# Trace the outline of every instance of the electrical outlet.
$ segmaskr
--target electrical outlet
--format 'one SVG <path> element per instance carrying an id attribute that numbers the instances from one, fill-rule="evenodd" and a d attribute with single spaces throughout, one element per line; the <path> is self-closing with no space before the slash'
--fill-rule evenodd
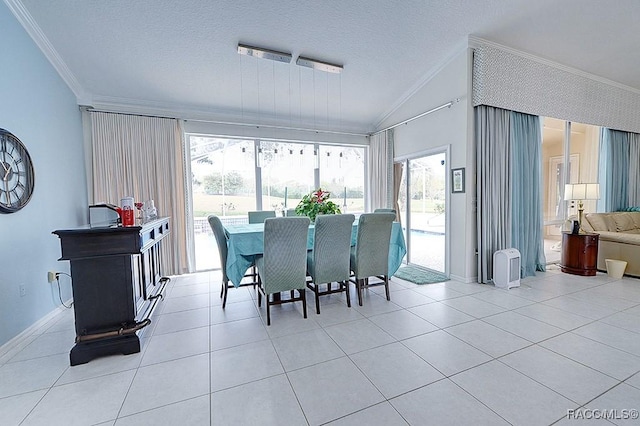
<path id="1" fill-rule="evenodd" d="M 49 283 L 53 283 L 56 279 L 56 272 L 49 271 L 47 275 L 47 278 Z"/>
<path id="2" fill-rule="evenodd" d="M 26 296 L 26 288 L 24 284 L 20 284 L 19 287 L 20 297 L 22 297 Z"/>

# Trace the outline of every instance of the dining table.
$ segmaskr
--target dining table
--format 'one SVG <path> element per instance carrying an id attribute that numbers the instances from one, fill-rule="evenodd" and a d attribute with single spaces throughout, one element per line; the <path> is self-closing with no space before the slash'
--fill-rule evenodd
<path id="1" fill-rule="evenodd" d="M 228 224 L 224 226 L 228 241 L 228 249 L 226 270 L 227 276 L 234 286 L 238 287 L 246 272 L 254 262 L 257 256 L 263 254 L 264 246 L 264 223 L 253 223 L 251 224 Z M 406 253 L 406 245 L 400 222 L 393 222 L 389 246 L 388 269 L 389 276 L 393 275 L 399 268 Z M 314 242 L 314 223 L 309 225 L 307 249 L 312 251 Z M 351 245 L 355 246 L 357 237 L 358 221 L 353 222 L 351 237 Z"/>

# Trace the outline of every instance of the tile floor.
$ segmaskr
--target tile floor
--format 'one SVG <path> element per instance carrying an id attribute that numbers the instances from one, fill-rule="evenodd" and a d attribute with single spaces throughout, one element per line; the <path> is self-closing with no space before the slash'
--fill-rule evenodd
<path id="1" fill-rule="evenodd" d="M 639 424 L 635 410 L 640 409 L 640 279 L 611 280 L 605 275 L 583 278 L 561 273 L 555 269 L 524 280 L 519 288 L 504 290 L 485 285 L 450 282 L 420 286 L 394 279 L 390 303 L 381 296 L 383 288 L 367 291 L 364 307 L 347 308 L 343 297 L 334 295 L 321 299 L 321 315 L 315 314 L 310 296 L 309 319 L 302 319 L 300 304 L 273 307 L 272 327 L 265 327 L 265 308 L 257 309 L 252 288 L 231 289 L 226 310 L 221 309 L 219 295 L 219 273 L 211 272 L 173 278 L 150 327 L 142 335 L 143 349 L 138 355 L 102 357 L 82 366 L 68 367 L 68 353 L 74 339 L 72 311 L 63 312 L 24 341 L 22 345 L 0 355 L 0 425 L 321 425 L 441 425 L 452 424 L 497 425 L 564 425 L 583 421 L 592 425 Z M 608 413 L 610 419 L 591 419 Z"/>

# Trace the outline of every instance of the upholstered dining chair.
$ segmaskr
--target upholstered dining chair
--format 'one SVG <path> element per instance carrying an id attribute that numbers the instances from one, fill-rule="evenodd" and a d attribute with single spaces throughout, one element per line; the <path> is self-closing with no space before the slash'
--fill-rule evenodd
<path id="1" fill-rule="evenodd" d="M 316 311 L 320 315 L 319 296 L 342 292 L 346 292 L 347 306 L 351 307 L 349 291 L 351 234 L 355 216 L 351 214 L 337 214 L 333 215 L 319 215 L 316 219 L 314 229 L 314 239 L 313 250 L 307 254 L 307 273 L 311 279 L 306 286 L 314 292 Z M 326 284 L 326 290 L 322 291 L 320 286 Z M 333 288 L 334 281 L 338 284 L 337 288 Z"/>
<path id="2" fill-rule="evenodd" d="M 370 286 L 384 284 L 387 301 L 390 300 L 388 269 L 388 260 L 392 223 L 396 214 L 385 212 L 362 214 L 359 218 L 356 245 L 351 249 L 350 264 L 354 275 L 351 281 L 355 283 L 358 293 L 358 303 L 362 307 L 363 288 Z M 369 277 L 378 277 L 382 282 L 369 283 Z"/>
<path id="3" fill-rule="evenodd" d="M 262 295 L 265 295 L 267 312 L 267 325 L 270 325 L 270 306 L 290 302 L 302 301 L 304 318 L 307 318 L 306 301 L 306 264 L 308 231 L 310 220 L 306 217 L 282 217 L 278 218 L 266 218 L 264 226 L 264 254 L 256 259 L 256 265 L 258 273 L 258 306 L 261 306 Z M 290 298 L 277 300 L 272 294 L 290 291 Z M 300 295 L 295 297 L 295 290 Z"/>
<path id="4" fill-rule="evenodd" d="M 249 211 L 248 214 L 248 222 L 251 223 L 263 223 L 267 218 L 271 218 L 276 217 L 276 212 L 274 211 Z"/>
<path id="5" fill-rule="evenodd" d="M 287 209 L 285 212 L 285 216 L 288 217 L 293 217 L 298 216 L 298 215 L 295 210 L 295 208 L 291 209 Z"/>
<path id="6" fill-rule="evenodd" d="M 391 213 L 396 214 L 396 210 L 395 209 L 387 208 L 379 208 L 374 210 L 374 213 Z"/>
<path id="7" fill-rule="evenodd" d="M 228 289 L 234 287 L 232 283 L 230 283 L 226 273 L 226 268 L 228 248 L 228 241 L 221 221 L 219 217 L 215 215 L 208 216 L 208 221 L 213 232 L 217 243 L 220 258 L 222 273 L 222 283 L 220 296 L 223 300 L 222 306 L 223 310 L 226 306 Z M 240 286 L 246 286 L 251 285 L 255 287 L 256 283 L 254 279 L 251 282 L 241 283 Z M 249 274 L 244 276 L 254 278 L 254 274 Z"/>
<path id="8" fill-rule="evenodd" d="M 264 211 L 248 211 L 248 223 L 252 224 L 257 223 L 263 223 L 268 218 L 276 217 L 276 211 Z M 257 275 L 255 263 L 251 267 L 251 275 L 254 281 L 257 281 Z"/>

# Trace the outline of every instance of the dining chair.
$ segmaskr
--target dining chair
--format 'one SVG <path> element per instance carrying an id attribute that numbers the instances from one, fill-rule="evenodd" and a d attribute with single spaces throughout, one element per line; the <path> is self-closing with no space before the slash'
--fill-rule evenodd
<path id="1" fill-rule="evenodd" d="M 266 211 L 260 210 L 262 211 L 248 211 L 248 223 L 252 224 L 257 223 L 263 223 L 268 218 L 276 217 L 276 211 Z M 253 281 L 257 281 L 257 274 L 255 264 L 254 262 L 251 266 L 251 276 L 253 277 Z"/>
<path id="2" fill-rule="evenodd" d="M 362 306 L 363 287 L 385 284 L 386 299 L 390 300 L 388 269 L 388 261 L 392 222 L 393 222 L 396 214 L 385 212 L 383 213 L 370 213 L 360 215 L 359 220 L 355 247 L 351 248 L 350 261 L 351 269 L 354 275 L 351 281 L 355 283 L 358 293 L 358 304 Z M 375 283 L 369 283 L 369 277 L 375 277 L 383 281 Z"/>
<path id="3" fill-rule="evenodd" d="M 274 211 L 249 211 L 248 214 L 248 221 L 250 224 L 253 223 L 264 223 L 265 219 L 270 218 L 276 217 L 276 212 Z"/>
<path id="4" fill-rule="evenodd" d="M 306 301 L 306 264 L 308 231 L 310 220 L 306 217 L 280 217 L 278 218 L 266 218 L 264 226 L 264 246 L 263 255 L 256 258 L 256 265 L 258 273 L 258 306 L 261 306 L 262 295 L 265 295 L 267 311 L 267 325 L 270 325 L 270 306 L 297 301 L 302 301 L 304 318 L 307 318 Z M 289 290 L 290 294 L 290 299 L 278 299 L 272 296 Z M 295 290 L 300 295 L 295 298 Z"/>
<path id="5" fill-rule="evenodd" d="M 352 228 L 355 218 L 354 214 L 336 214 L 334 215 L 319 215 L 316 219 L 314 229 L 314 242 L 312 251 L 307 254 L 307 273 L 311 279 L 306 286 L 314 292 L 316 311 L 320 315 L 319 296 L 335 293 L 346 292 L 347 306 L 351 307 L 349 289 L 351 236 Z M 320 286 L 326 284 L 327 289 L 322 291 Z M 338 288 L 333 288 L 334 281 L 338 284 Z"/>
<path id="6" fill-rule="evenodd" d="M 374 213 L 391 213 L 396 214 L 396 210 L 395 209 L 387 208 L 378 208 L 374 210 Z"/>
<path id="7" fill-rule="evenodd" d="M 288 217 L 293 217 L 298 216 L 298 215 L 295 210 L 295 208 L 291 209 L 287 209 L 285 212 L 285 216 Z"/>
<path id="8" fill-rule="evenodd" d="M 215 215 L 208 216 L 208 221 L 215 237 L 217 244 L 220 258 L 222 273 L 222 283 L 220 296 L 223 300 L 222 306 L 223 310 L 226 306 L 228 289 L 234 287 L 232 283 L 230 283 L 226 272 L 226 268 L 228 249 L 228 241 L 221 221 L 219 217 Z M 239 287 L 252 285 L 255 288 L 256 283 L 254 278 L 251 282 L 241 283 Z M 244 276 L 255 278 L 253 274 L 248 274 Z"/>

